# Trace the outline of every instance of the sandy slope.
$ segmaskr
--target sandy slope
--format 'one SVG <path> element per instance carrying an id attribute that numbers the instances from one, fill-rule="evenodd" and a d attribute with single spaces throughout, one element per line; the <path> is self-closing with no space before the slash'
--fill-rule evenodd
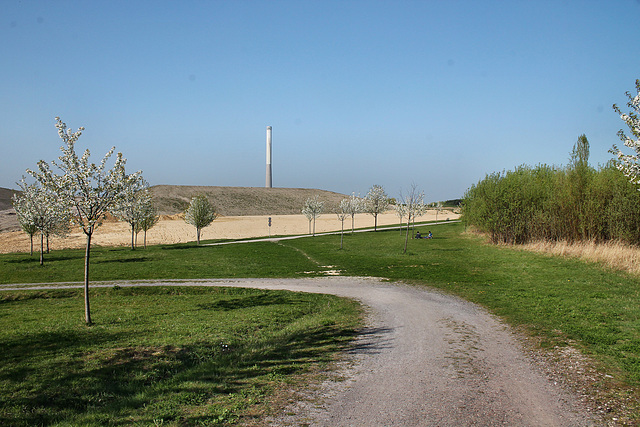
<path id="1" fill-rule="evenodd" d="M 217 218 L 209 227 L 202 230 L 201 239 L 233 239 L 265 236 L 269 235 L 268 216 L 229 216 Z M 178 243 L 192 241 L 196 238 L 195 228 L 187 224 L 177 216 L 165 217 L 147 233 L 147 244 Z M 128 224 L 120 222 L 105 222 L 94 234 L 92 241 L 94 245 L 113 246 L 130 245 L 131 237 Z M 309 229 L 308 220 L 302 215 L 272 215 L 271 235 L 306 234 Z M 0 253 L 29 251 L 29 237 L 21 231 L 0 233 Z M 69 237 L 62 239 L 53 237 L 50 241 L 50 249 L 73 248 L 84 248 L 85 238 L 81 232 L 75 231 Z M 335 214 L 324 214 L 316 221 L 316 232 L 323 232 L 340 230 L 340 222 Z M 366 227 L 373 226 L 373 216 L 366 214 L 357 214 L 355 220 L 355 227 Z M 378 225 L 398 224 L 398 217 L 393 213 L 386 213 L 378 217 Z M 459 215 L 446 211 L 438 215 L 438 220 L 457 219 Z M 435 210 L 418 219 L 424 221 L 437 219 Z M 138 234 L 138 244 L 142 245 L 143 234 Z M 349 218 L 345 223 L 345 229 L 350 228 L 351 223 Z"/>

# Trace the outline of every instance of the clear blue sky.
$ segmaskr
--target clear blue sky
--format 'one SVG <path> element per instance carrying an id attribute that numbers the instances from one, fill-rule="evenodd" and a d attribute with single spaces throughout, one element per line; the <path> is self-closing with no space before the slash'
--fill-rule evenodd
<path id="1" fill-rule="evenodd" d="M 610 106 L 626 104 L 625 91 L 635 91 L 635 80 L 640 77 L 640 2 L 632 0 L 570 1 L 330 1 L 29 1 L 3 0 L 0 4 L 0 187 L 16 188 L 15 182 L 40 159 L 49 161 L 60 155 L 54 117 L 59 115 L 71 128 L 86 127 L 77 148 L 89 148 L 96 163 L 113 144 L 128 159 L 127 170 L 141 170 L 150 184 L 264 186 L 266 126 L 273 125 L 273 186 L 316 188 L 346 193 L 365 193 L 372 184 L 381 184 L 394 198 L 415 183 L 429 201 L 457 198 L 486 174 L 526 164 L 566 164 L 573 144 L 583 132 L 591 142 L 591 164 L 602 164 L 612 157 L 607 151 L 618 140 L 616 132 L 625 126 Z"/>

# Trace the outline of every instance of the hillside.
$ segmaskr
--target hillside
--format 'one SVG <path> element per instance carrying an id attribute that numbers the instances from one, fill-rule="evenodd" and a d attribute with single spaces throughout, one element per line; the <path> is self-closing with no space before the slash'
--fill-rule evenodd
<path id="1" fill-rule="evenodd" d="M 326 213 L 339 203 L 345 196 L 341 194 L 324 190 L 293 188 L 230 187 L 202 186 L 182 186 L 158 185 L 150 188 L 156 205 L 161 215 L 171 215 L 183 212 L 194 195 L 203 194 L 207 196 L 220 215 L 227 216 L 270 215 L 278 215 L 299 214 L 307 198 L 318 195 L 320 200 L 325 202 Z M 0 231 L 12 231 L 20 229 L 13 209 L 11 197 L 15 190 L 0 188 Z"/>
<path id="2" fill-rule="evenodd" d="M 230 187 L 204 186 L 182 186 L 158 185 L 150 188 L 155 203 L 161 214 L 169 215 L 179 213 L 185 210 L 192 197 L 199 194 L 205 194 L 215 207 L 218 213 L 225 216 L 266 215 L 276 215 L 299 214 L 307 198 L 318 195 L 320 200 L 325 202 L 325 212 L 338 204 L 346 195 L 323 190 L 295 188 Z"/>
<path id="3" fill-rule="evenodd" d="M 13 205 L 12 204 L 12 196 L 16 191 L 0 187 L 0 211 L 11 209 Z"/>

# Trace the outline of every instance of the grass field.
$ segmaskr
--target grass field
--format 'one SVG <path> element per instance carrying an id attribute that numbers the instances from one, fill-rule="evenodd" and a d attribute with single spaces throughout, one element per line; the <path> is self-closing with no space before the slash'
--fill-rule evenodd
<path id="1" fill-rule="evenodd" d="M 303 379 L 331 361 L 334 354 L 354 336 L 359 323 L 358 304 L 332 296 L 229 288 L 176 287 L 171 288 L 124 288 L 112 287 L 92 290 L 93 311 L 98 323 L 90 328 L 82 325 L 82 291 L 78 289 L 0 293 L 0 339 L 3 363 L 0 369 L 0 425 L 175 425 L 209 425 L 248 422 L 270 411 L 276 391 Z"/>
<path id="2" fill-rule="evenodd" d="M 430 229 L 434 234 L 434 240 L 410 240 L 408 253 L 402 254 L 404 238 L 397 230 L 345 235 L 344 249 L 340 250 L 340 235 L 281 241 L 199 248 L 193 245 L 159 246 L 141 250 L 98 248 L 93 259 L 92 277 L 96 280 L 240 277 L 294 277 L 320 273 L 327 265 L 345 275 L 375 276 L 438 288 L 481 304 L 517 327 L 535 336 L 544 348 L 572 344 L 590 357 L 637 404 L 637 394 L 632 390 L 640 386 L 640 289 L 638 277 L 615 271 L 598 264 L 528 252 L 507 247 L 489 245 L 480 237 L 464 234 L 462 224 L 451 224 L 419 227 L 424 234 Z M 83 251 L 62 251 L 49 255 L 43 268 L 38 265 L 37 259 L 23 254 L 0 255 L 1 282 L 78 281 L 82 279 Z M 0 317 L 4 330 L 16 324 L 12 308 Z M 76 327 L 82 332 L 80 298 L 76 297 Z M 28 299 L 10 303 L 15 307 L 30 303 Z M 101 328 L 102 317 L 97 310 L 94 319 Z"/>

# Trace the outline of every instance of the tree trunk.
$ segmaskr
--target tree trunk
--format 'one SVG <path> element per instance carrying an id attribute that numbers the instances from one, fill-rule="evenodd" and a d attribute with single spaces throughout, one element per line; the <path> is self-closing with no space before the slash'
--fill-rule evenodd
<path id="1" fill-rule="evenodd" d="M 197 245 L 201 244 L 200 243 L 200 228 L 197 228 Z"/>
<path id="2" fill-rule="evenodd" d="M 85 313 L 85 319 L 87 326 L 92 324 L 90 312 L 89 293 L 89 268 L 90 254 L 91 240 L 92 232 L 86 234 L 87 236 L 86 244 L 85 261 L 85 268 L 84 291 Z"/>
<path id="3" fill-rule="evenodd" d="M 134 242 L 134 231 L 135 227 L 134 223 L 131 223 L 131 249 L 133 250 L 135 249 Z"/>
<path id="4" fill-rule="evenodd" d="M 341 223 L 341 243 L 340 248 L 341 250 L 343 249 L 343 245 L 344 227 L 344 220 L 342 220 Z"/>
<path id="5" fill-rule="evenodd" d="M 316 220 L 314 216 L 313 223 L 313 237 L 315 237 L 316 221 Z"/>
<path id="6" fill-rule="evenodd" d="M 144 232 L 144 248 L 145 250 L 147 246 L 146 239 L 147 232 L 145 229 Z"/>
<path id="7" fill-rule="evenodd" d="M 30 254 L 32 257 L 33 253 L 33 234 L 30 234 Z"/>
<path id="8" fill-rule="evenodd" d="M 374 231 L 377 231 L 377 213 L 375 213 L 374 216 Z"/>
<path id="9" fill-rule="evenodd" d="M 354 215 L 351 215 L 352 222 L 351 231 L 352 235 L 354 232 Z"/>
<path id="10" fill-rule="evenodd" d="M 46 237 L 46 253 L 48 254 L 50 253 L 49 242 L 49 234 L 47 234 Z"/>
<path id="11" fill-rule="evenodd" d="M 406 253 L 408 244 L 408 240 L 410 224 L 410 218 L 409 216 L 407 223 L 407 228 L 406 232 L 404 249 L 403 253 Z"/>
<path id="12" fill-rule="evenodd" d="M 44 233 L 41 233 L 41 237 L 40 260 L 40 265 L 43 265 L 43 261 L 44 245 Z"/>

